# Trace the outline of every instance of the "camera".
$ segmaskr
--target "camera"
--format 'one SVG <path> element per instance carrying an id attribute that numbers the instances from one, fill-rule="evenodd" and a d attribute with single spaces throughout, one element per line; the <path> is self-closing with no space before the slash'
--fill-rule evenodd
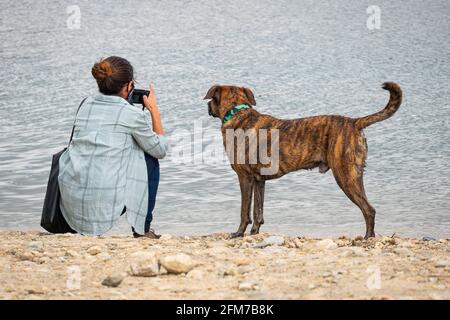
<path id="1" fill-rule="evenodd" d="M 150 91 L 141 89 L 134 89 L 132 93 L 131 99 L 130 99 L 132 104 L 139 104 L 143 105 L 143 95 L 149 96 Z"/>

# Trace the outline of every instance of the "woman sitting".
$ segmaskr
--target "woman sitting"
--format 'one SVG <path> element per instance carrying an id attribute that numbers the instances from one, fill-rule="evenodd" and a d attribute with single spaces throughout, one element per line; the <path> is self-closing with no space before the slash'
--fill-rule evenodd
<path id="1" fill-rule="evenodd" d="M 80 107 L 76 117 L 73 139 L 68 148 L 62 155 L 59 162 L 60 169 L 58 178 L 61 194 L 60 208 L 69 226 L 80 234 L 100 235 L 108 231 L 125 211 L 135 237 L 145 236 L 151 238 L 160 237 L 150 228 L 159 180 L 159 164 L 157 159 L 162 159 L 167 153 L 167 144 L 153 88 L 151 85 L 149 97 L 143 96 L 144 111 L 140 105 L 134 105 L 130 103 L 134 85 L 133 67 L 127 60 L 119 57 L 112 56 L 93 64 L 92 73 L 97 82 L 100 94 L 86 99 Z"/>

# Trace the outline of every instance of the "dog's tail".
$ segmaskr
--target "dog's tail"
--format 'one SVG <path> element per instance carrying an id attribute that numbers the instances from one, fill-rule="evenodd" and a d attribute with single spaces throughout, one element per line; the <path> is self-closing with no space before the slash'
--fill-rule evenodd
<path id="1" fill-rule="evenodd" d="M 384 89 L 390 91 L 390 98 L 385 108 L 378 112 L 371 115 L 355 119 L 356 126 L 360 129 L 365 128 L 373 124 L 387 119 L 391 117 L 399 108 L 401 104 L 402 100 L 402 91 L 399 85 L 393 82 L 385 82 L 382 87 Z"/>

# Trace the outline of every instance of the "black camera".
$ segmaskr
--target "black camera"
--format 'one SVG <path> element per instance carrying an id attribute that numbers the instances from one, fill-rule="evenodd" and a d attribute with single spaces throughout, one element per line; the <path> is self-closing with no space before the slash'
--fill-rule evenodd
<path id="1" fill-rule="evenodd" d="M 134 89 L 132 93 L 131 99 L 131 103 L 134 104 L 139 104 L 143 105 L 144 104 L 143 99 L 143 95 L 149 96 L 150 91 L 141 89 Z"/>

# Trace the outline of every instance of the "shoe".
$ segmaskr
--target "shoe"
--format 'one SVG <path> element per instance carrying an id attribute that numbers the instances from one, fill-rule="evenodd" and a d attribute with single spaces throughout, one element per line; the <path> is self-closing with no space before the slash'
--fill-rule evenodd
<path id="1" fill-rule="evenodd" d="M 147 238 L 154 239 L 158 239 L 162 236 L 157 234 L 156 234 L 153 229 L 151 229 L 143 235 L 137 234 L 139 233 L 133 232 L 134 239 L 135 238 L 145 237 Z"/>

